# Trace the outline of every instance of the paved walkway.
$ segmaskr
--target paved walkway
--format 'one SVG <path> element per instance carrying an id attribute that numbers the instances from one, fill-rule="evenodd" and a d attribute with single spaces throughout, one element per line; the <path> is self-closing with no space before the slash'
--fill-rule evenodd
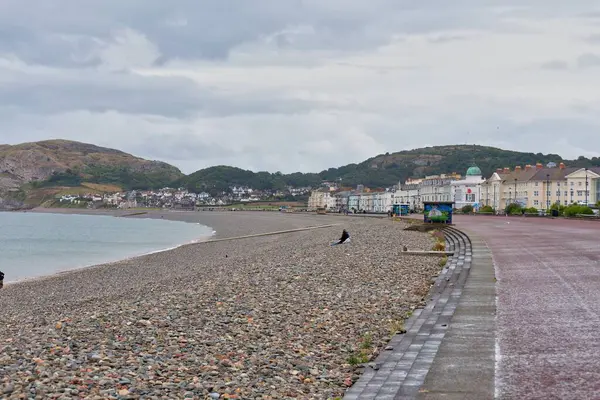
<path id="1" fill-rule="evenodd" d="M 496 377 L 496 393 L 498 399 L 600 399 L 600 222 L 513 217 L 457 216 L 455 220 L 458 228 L 471 232 L 485 241 L 492 251 L 496 268 L 497 286 L 497 329 L 498 347 Z"/>
<path id="2" fill-rule="evenodd" d="M 448 330 L 425 381 L 420 390 L 417 398 L 424 400 L 444 399 L 467 400 L 486 400 L 494 398 L 495 363 L 496 297 L 494 269 L 491 254 L 485 243 L 478 237 L 470 237 L 473 256 L 470 272 Z"/>
<path id="3" fill-rule="evenodd" d="M 600 399 L 600 222 L 513 217 L 455 216 L 456 227 L 470 235 L 471 241 L 437 281 L 428 306 L 411 317 L 407 325 L 408 333 L 393 338 L 388 351 L 384 351 L 347 394 L 344 399 L 502 399 Z"/>
<path id="4" fill-rule="evenodd" d="M 388 348 L 384 350 L 371 366 L 367 367 L 360 379 L 345 395 L 344 400 L 393 399 L 413 399 L 417 397 L 432 367 L 436 368 L 446 376 L 448 368 L 436 361 L 440 359 L 438 352 L 445 348 L 442 344 L 447 334 L 452 335 L 454 323 L 451 322 L 460 299 L 471 268 L 472 258 L 471 243 L 467 237 L 457 232 L 448 232 L 448 241 L 451 246 L 456 246 L 456 252 L 437 279 L 424 309 L 417 309 L 406 325 L 407 332 L 403 335 L 396 335 L 391 341 Z M 477 395 L 476 399 L 486 399 L 481 396 L 482 390 L 488 393 L 493 383 L 493 368 L 486 384 L 482 384 L 480 389 L 471 392 Z M 448 389 L 438 390 L 433 386 L 429 396 L 446 393 Z M 490 280 L 493 288 L 493 275 Z M 493 350 L 493 338 L 490 346 Z M 445 355 L 451 354 L 441 351 Z M 467 345 L 461 340 L 463 346 Z M 493 323 L 493 312 L 491 316 Z"/>

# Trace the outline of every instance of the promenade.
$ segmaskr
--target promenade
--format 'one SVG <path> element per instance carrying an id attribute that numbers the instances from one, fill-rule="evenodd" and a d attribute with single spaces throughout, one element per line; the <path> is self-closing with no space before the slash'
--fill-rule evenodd
<path id="1" fill-rule="evenodd" d="M 399 346 L 391 346 L 397 354 L 379 357 L 381 361 L 400 360 L 390 371 L 389 364 L 374 365 L 347 395 L 346 399 L 520 399 L 600 399 L 600 259 L 600 222 L 559 219 L 455 215 L 455 227 L 468 234 L 470 239 L 462 269 L 471 271 L 463 285 L 458 280 L 449 298 L 458 301 L 447 327 L 444 318 L 432 317 L 419 326 L 418 316 L 413 316 L 406 337 L 395 339 Z M 421 314 L 448 316 L 447 299 L 440 302 L 436 292 L 439 282 L 435 283 L 428 306 Z M 425 356 L 433 362 L 418 363 L 406 372 L 407 359 L 423 357 L 419 343 L 425 343 Z M 390 391 L 390 382 L 401 383 Z M 472 249 L 472 260 L 467 256 Z"/>
<path id="2" fill-rule="evenodd" d="M 496 271 L 497 309 L 496 332 L 497 342 L 495 392 L 497 399 L 600 399 L 600 222 L 541 218 L 458 216 L 455 221 L 458 228 L 484 240 L 492 252 Z"/>

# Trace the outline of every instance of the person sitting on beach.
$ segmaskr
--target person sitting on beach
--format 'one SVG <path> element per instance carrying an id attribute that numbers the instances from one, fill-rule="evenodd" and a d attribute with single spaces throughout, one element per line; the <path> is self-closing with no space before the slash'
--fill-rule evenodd
<path id="1" fill-rule="evenodd" d="M 333 245 L 337 245 L 347 243 L 349 242 L 350 236 L 348 232 L 344 229 L 341 237 L 338 242 L 331 244 Z"/>
<path id="2" fill-rule="evenodd" d="M 4 274 L 1 270 L 0 273 L 0 290 L 3 286 Z"/>

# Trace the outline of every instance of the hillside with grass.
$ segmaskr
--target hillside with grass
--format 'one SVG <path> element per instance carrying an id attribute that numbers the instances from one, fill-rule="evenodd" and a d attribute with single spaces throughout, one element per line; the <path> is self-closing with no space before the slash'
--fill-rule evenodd
<path id="1" fill-rule="evenodd" d="M 378 155 L 363 162 L 330 169 L 317 173 L 298 173 L 288 174 L 261 172 L 255 172 L 227 166 L 219 166 L 203 169 L 180 179 L 179 184 L 191 190 L 224 190 L 233 185 L 239 185 L 262 189 L 277 189 L 287 186 L 317 186 L 324 181 L 335 181 L 346 187 L 354 187 L 359 184 L 372 188 L 392 186 L 411 177 L 422 177 L 435 174 L 456 172 L 462 174 L 474 164 L 480 167 L 484 175 L 488 176 L 498 168 L 508 167 L 512 169 L 518 165 L 553 162 L 558 163 L 563 162 L 569 166 L 578 166 L 582 167 L 600 165 L 600 158 L 596 157 L 589 159 L 581 156 L 576 160 L 566 160 L 556 154 L 529 153 L 505 150 L 491 147 L 467 145 L 454 145 L 452 146 L 438 146 Z"/>
<path id="2" fill-rule="evenodd" d="M 185 176 L 175 167 L 160 161 L 150 161 L 116 150 L 83 143 L 61 140 L 51 140 L 10 146 L 0 144 L 0 208 L 17 208 L 26 205 L 40 205 L 63 194 L 112 192 L 116 190 L 155 189 L 167 186 L 184 187 L 193 192 L 205 191 L 216 196 L 234 186 L 245 186 L 260 190 L 281 190 L 287 187 L 318 187 L 324 181 L 334 181 L 345 187 L 354 187 L 359 184 L 374 188 L 390 187 L 410 177 L 422 177 L 435 174 L 456 172 L 462 174 L 474 164 L 480 167 L 484 175 L 488 176 L 497 168 L 521 166 L 538 163 L 563 162 L 569 166 L 580 167 L 600 166 L 600 158 L 594 157 L 590 159 L 583 157 L 573 160 L 566 160 L 555 154 L 529 153 L 505 150 L 486 146 L 462 145 L 439 146 L 382 154 L 357 164 L 351 164 L 314 173 L 255 172 L 229 166 L 217 166 L 206 168 Z"/>
<path id="3" fill-rule="evenodd" d="M 164 162 L 146 160 L 121 151 L 78 142 L 63 140 L 51 140 L 17 145 L 0 145 L 0 207 L 10 208 L 25 204 L 37 205 L 39 200 L 53 193 L 57 194 L 70 188 L 76 190 L 91 192 L 102 192 L 102 185 L 106 185 L 113 190 L 116 186 L 122 190 L 158 188 L 166 186 L 179 179 L 183 176 L 179 169 Z"/>

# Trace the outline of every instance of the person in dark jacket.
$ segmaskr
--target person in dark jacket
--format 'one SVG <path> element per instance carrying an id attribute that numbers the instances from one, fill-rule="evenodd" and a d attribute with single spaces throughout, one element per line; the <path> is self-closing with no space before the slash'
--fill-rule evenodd
<path id="1" fill-rule="evenodd" d="M 338 242 L 333 243 L 332 246 L 335 245 L 343 244 L 349 242 L 350 234 L 344 229 L 342 233 L 342 235 Z"/>
<path id="2" fill-rule="evenodd" d="M 0 290 L 3 286 L 4 274 L 1 270 L 0 273 Z"/>

